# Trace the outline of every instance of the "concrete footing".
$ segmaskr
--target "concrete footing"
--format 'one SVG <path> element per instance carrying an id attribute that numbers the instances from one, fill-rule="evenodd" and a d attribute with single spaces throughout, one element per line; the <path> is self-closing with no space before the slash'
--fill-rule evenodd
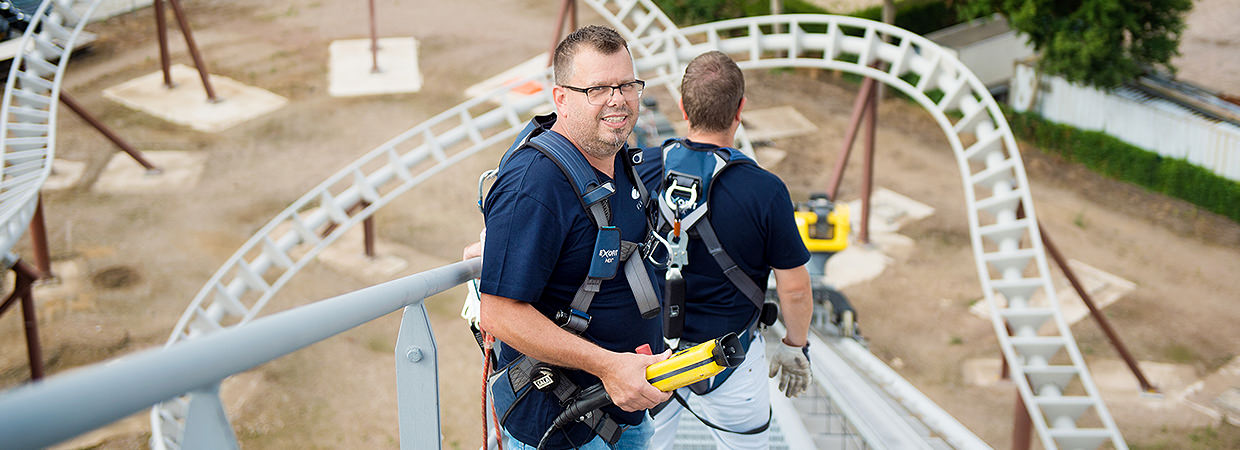
<path id="1" fill-rule="evenodd" d="M 212 74 L 210 80 L 218 98 L 217 102 L 208 101 L 197 70 L 184 65 L 178 64 L 171 67 L 171 76 L 174 86 L 170 89 L 164 85 L 162 72 L 157 71 L 104 90 L 104 96 L 126 106 L 146 113 L 167 121 L 190 127 L 202 132 L 217 132 L 251 120 L 280 108 L 288 102 L 285 98 L 260 88 L 248 86 L 229 78 Z"/>
<path id="2" fill-rule="evenodd" d="M 143 153 L 144 157 L 163 171 L 159 173 L 150 173 L 127 154 L 122 152 L 115 153 L 94 185 L 93 190 L 97 192 L 116 193 L 150 193 L 176 191 L 192 189 L 200 179 L 207 158 L 207 154 L 181 151 L 152 151 Z"/>
<path id="3" fill-rule="evenodd" d="M 373 71 L 375 58 L 371 50 L 371 39 L 336 40 L 330 44 L 329 83 L 329 94 L 334 97 L 342 97 L 419 92 L 422 87 L 423 81 L 418 62 L 418 43 L 413 37 L 391 37 L 378 40 L 378 71 Z"/>
<path id="4" fill-rule="evenodd" d="M 58 159 L 53 160 L 52 170 L 42 186 L 41 191 L 56 191 L 68 189 L 75 187 L 81 179 L 87 166 L 86 162 Z"/>
<path id="5" fill-rule="evenodd" d="M 1067 262 L 1097 307 L 1101 309 L 1111 305 L 1136 288 L 1135 283 L 1077 260 L 1071 259 Z M 1061 313 L 1068 324 L 1073 324 L 1089 316 L 1089 311 L 1081 298 L 1061 271 L 1056 268 L 1052 270 L 1052 278 Z M 990 306 L 984 301 L 979 301 L 970 306 L 970 312 L 985 319 L 990 320 Z M 1036 307 L 1049 305 L 1048 297 L 1040 291 L 1030 298 L 1030 305 Z M 1007 301 L 1001 296 L 996 296 L 996 301 L 1005 306 Z M 1048 329 L 1054 325 L 1049 323 L 1045 325 Z"/>

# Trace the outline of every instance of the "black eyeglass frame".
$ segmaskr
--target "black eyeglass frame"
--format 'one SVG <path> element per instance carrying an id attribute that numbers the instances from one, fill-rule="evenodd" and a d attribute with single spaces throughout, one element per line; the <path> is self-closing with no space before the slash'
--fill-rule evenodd
<path id="1" fill-rule="evenodd" d="M 611 98 L 618 89 L 621 93 L 621 96 L 624 97 L 623 87 L 631 85 L 637 85 L 639 89 L 634 100 L 639 99 L 644 91 L 646 81 L 638 79 L 633 81 L 628 82 L 617 85 L 604 85 L 592 86 L 584 88 L 560 84 L 559 86 L 573 91 L 585 94 L 588 102 L 592 105 L 597 106 L 605 105 L 607 100 Z M 603 88 L 610 88 L 603 103 L 597 105 L 590 101 L 590 96 L 589 91 Z"/>

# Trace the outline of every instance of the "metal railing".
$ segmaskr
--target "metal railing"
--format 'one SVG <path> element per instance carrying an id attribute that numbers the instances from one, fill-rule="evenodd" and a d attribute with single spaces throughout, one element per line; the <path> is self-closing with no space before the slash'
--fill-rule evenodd
<path id="1" fill-rule="evenodd" d="M 395 351 L 401 444 L 416 448 L 438 448 L 440 436 L 436 350 L 423 300 L 480 275 L 481 263 L 476 257 L 254 320 L 243 327 L 235 327 L 174 345 L 126 356 L 14 389 L 0 396 L 0 433 L 5 448 L 35 448 L 48 446 L 112 422 L 157 403 L 191 392 L 193 400 L 188 404 L 183 441 L 184 448 L 237 448 L 237 442 L 220 403 L 219 386 L 223 379 L 288 354 L 403 308 L 404 312 Z"/>

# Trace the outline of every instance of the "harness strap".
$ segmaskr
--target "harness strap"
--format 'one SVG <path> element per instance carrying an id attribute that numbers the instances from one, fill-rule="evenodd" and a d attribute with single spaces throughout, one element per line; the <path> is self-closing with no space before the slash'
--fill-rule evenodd
<path id="1" fill-rule="evenodd" d="M 581 418 L 581 422 L 587 426 L 608 443 L 616 443 L 624 430 L 610 415 L 599 410 L 595 410 L 588 413 Z M 507 370 L 508 374 L 508 379 L 512 386 L 514 392 L 520 392 L 532 383 L 532 376 L 535 368 L 543 363 L 529 356 L 523 356 L 517 360 L 511 363 Z M 551 392 L 561 406 L 571 402 L 581 390 L 577 384 L 568 379 L 559 369 L 553 367 L 559 380 Z"/>
<path id="2" fill-rule="evenodd" d="M 640 244 L 627 241 L 620 241 L 620 259 L 625 262 L 624 269 L 628 283 L 643 319 L 649 319 L 657 316 L 660 310 L 660 304 L 659 299 L 651 283 L 644 263 L 640 257 L 634 258 Z M 594 295 L 598 293 L 601 287 L 602 279 L 588 277 L 576 292 L 570 306 L 576 313 L 585 314 L 593 300 Z M 571 316 L 565 326 L 580 334 L 584 332 L 589 320 L 588 316 L 575 321 Z"/>
<path id="3" fill-rule="evenodd" d="M 627 259 L 624 266 L 625 275 L 634 296 L 643 319 L 651 319 L 659 315 L 660 309 L 660 302 L 648 275 L 645 264 L 640 257 Z"/>
<path id="4" fill-rule="evenodd" d="M 703 218 L 695 228 L 695 229 L 725 275 L 754 305 L 760 312 L 765 302 L 765 296 L 763 292 L 754 282 L 734 261 L 723 248 L 708 218 Z"/>

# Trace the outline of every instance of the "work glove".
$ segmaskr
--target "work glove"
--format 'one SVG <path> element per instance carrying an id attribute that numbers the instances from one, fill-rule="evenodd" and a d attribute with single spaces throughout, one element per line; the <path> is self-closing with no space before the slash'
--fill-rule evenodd
<path id="1" fill-rule="evenodd" d="M 779 385 L 779 390 L 784 392 L 787 397 L 794 397 L 805 391 L 812 381 L 812 376 L 808 354 L 808 344 L 804 347 L 794 347 L 782 342 L 770 359 L 769 377 L 780 376 Z"/>

